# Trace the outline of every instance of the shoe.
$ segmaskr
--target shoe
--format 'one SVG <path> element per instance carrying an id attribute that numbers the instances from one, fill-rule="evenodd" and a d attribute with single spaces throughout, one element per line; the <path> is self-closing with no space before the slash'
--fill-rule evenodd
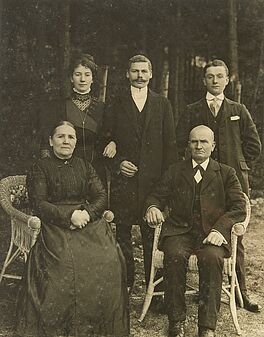
<path id="1" fill-rule="evenodd" d="M 185 321 L 177 322 L 171 322 L 169 321 L 168 337 L 184 337 L 185 335 Z"/>
<path id="2" fill-rule="evenodd" d="M 199 327 L 198 330 L 198 336 L 201 337 L 215 337 L 215 331 L 211 329 L 203 327 Z"/>
<path id="3" fill-rule="evenodd" d="M 163 301 L 163 297 L 159 296 L 154 296 L 152 299 L 149 309 L 151 312 L 160 314 L 164 314 L 166 313 L 164 299 Z"/>
<path id="4" fill-rule="evenodd" d="M 261 306 L 254 302 L 250 300 L 249 296 L 248 295 L 244 293 L 244 295 L 242 292 L 242 296 L 244 305 L 244 309 L 251 312 L 255 313 L 259 313 L 261 310 L 262 309 Z M 240 307 L 239 302 L 236 302 L 238 303 L 238 307 L 239 305 Z"/>

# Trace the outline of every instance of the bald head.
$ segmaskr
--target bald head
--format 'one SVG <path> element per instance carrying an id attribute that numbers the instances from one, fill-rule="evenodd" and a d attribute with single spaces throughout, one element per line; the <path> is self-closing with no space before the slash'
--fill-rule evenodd
<path id="1" fill-rule="evenodd" d="M 208 127 L 204 125 L 199 125 L 191 130 L 189 137 L 189 146 L 191 153 L 192 158 L 199 164 L 203 162 L 208 158 L 209 158 L 211 154 L 215 147 L 214 134 L 212 130 Z"/>
<path id="2" fill-rule="evenodd" d="M 211 138 L 213 142 L 214 140 L 214 132 L 208 127 L 204 125 L 199 125 L 195 127 L 190 131 L 189 140 L 191 139 L 192 135 L 197 133 L 205 135 L 210 138 Z"/>

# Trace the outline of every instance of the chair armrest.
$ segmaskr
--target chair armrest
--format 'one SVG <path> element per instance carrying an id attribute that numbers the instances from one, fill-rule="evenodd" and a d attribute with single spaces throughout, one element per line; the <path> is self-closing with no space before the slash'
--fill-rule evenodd
<path id="1" fill-rule="evenodd" d="M 235 236 L 240 236 L 245 234 L 247 227 L 248 226 L 251 214 L 251 207 L 250 202 L 248 196 L 244 193 L 243 192 L 246 203 L 246 217 L 244 221 L 242 222 L 235 223 L 232 228 L 232 234 L 237 235 Z"/>
<path id="2" fill-rule="evenodd" d="M 31 222 L 32 222 L 31 218 L 37 218 L 35 217 L 27 214 L 19 210 L 12 206 L 11 202 L 8 200 L 2 199 L 1 201 L 1 205 L 5 212 L 12 218 L 14 218 L 20 221 L 28 224 Z M 34 219 L 33 221 L 34 222 Z"/>
<path id="3" fill-rule="evenodd" d="M 240 223 L 235 223 L 232 228 L 232 234 L 236 235 L 237 236 L 245 235 L 243 234 L 247 231 L 246 230 L 244 223 L 244 222 Z"/>
<path id="4" fill-rule="evenodd" d="M 39 231 L 41 226 L 41 220 L 36 216 L 30 216 L 27 223 L 29 228 L 35 231 Z"/>
<path id="5" fill-rule="evenodd" d="M 105 210 L 102 215 L 102 218 L 109 223 L 111 223 L 114 219 L 114 213 L 110 210 Z"/>

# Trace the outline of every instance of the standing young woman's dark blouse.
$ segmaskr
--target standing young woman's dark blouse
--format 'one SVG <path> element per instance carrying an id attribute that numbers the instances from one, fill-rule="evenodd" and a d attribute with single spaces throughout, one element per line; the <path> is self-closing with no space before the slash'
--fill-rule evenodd
<path id="1" fill-rule="evenodd" d="M 65 100 L 61 99 L 52 100 L 44 103 L 40 117 L 40 134 L 41 141 L 40 148 L 40 152 L 43 153 L 50 150 L 48 140 L 51 127 L 56 124 L 60 120 L 67 120 L 72 123 L 75 127 L 78 140 L 75 151 L 75 156 L 82 158 L 86 163 L 91 163 L 102 181 L 105 182 L 105 175 L 104 160 L 102 155 L 104 147 L 106 146 L 110 139 L 106 137 L 102 132 L 102 126 L 104 115 L 105 104 L 90 94 L 90 93 L 82 95 L 72 91 L 72 95 Z"/>

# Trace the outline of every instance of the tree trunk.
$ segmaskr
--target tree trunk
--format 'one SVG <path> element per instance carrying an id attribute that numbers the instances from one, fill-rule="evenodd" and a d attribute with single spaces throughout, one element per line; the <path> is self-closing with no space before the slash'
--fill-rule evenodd
<path id="1" fill-rule="evenodd" d="M 103 102 L 107 101 L 106 100 L 106 96 L 107 84 L 108 71 L 109 67 L 106 65 L 102 66 L 101 67 L 100 72 L 99 89 L 99 100 Z"/>
<path id="2" fill-rule="evenodd" d="M 162 65 L 160 83 L 160 94 L 165 97 L 168 98 L 169 82 L 169 70 L 168 53 L 168 47 L 165 47 L 164 50 L 162 60 Z"/>
<path id="3" fill-rule="evenodd" d="M 228 0 L 229 22 L 229 49 L 230 71 L 230 80 L 232 87 L 232 93 L 234 100 L 240 102 L 241 98 L 241 85 L 239 81 L 238 60 L 238 51 L 237 28 L 237 0 Z"/>
<path id="4" fill-rule="evenodd" d="M 60 65 L 61 63 L 60 72 L 60 78 L 61 80 L 60 87 L 62 97 L 67 97 L 67 96 L 69 92 L 69 86 L 68 71 L 70 59 L 70 0 L 62 0 L 60 3 L 61 20 L 60 41 L 61 41 L 60 46 L 60 61 L 61 59 Z"/>
<path id="5" fill-rule="evenodd" d="M 182 32 L 182 22 L 180 1 L 178 1 L 175 9 L 176 11 L 176 21 L 174 29 L 175 34 L 173 36 L 169 48 L 169 87 L 168 96 L 171 102 L 173 109 L 175 124 L 177 125 L 178 120 L 182 110 L 183 110 L 184 99 L 183 98 L 183 73 L 184 69 L 183 58 Z"/>
<path id="6" fill-rule="evenodd" d="M 252 112 L 257 110 L 257 105 L 258 97 L 261 96 L 263 97 L 264 92 L 263 88 L 264 78 L 264 30 L 263 28 L 262 37 L 260 48 L 260 53 L 259 62 L 258 73 L 256 81 L 255 88 L 253 94 L 253 99 L 251 107 Z M 262 144 L 264 144 L 264 114 L 261 110 L 257 117 L 260 119 L 260 123 L 261 127 L 260 130 L 261 134 L 260 135 Z M 264 156 L 264 146 L 262 146 L 262 156 Z"/>
<path id="7" fill-rule="evenodd" d="M 3 0 L 0 0 L 0 69 L 4 70 L 3 69 L 3 59 L 5 47 L 4 49 L 3 29 Z M 3 83 L 2 76 L 0 76 L 0 105 L 2 108 L 2 93 Z"/>

